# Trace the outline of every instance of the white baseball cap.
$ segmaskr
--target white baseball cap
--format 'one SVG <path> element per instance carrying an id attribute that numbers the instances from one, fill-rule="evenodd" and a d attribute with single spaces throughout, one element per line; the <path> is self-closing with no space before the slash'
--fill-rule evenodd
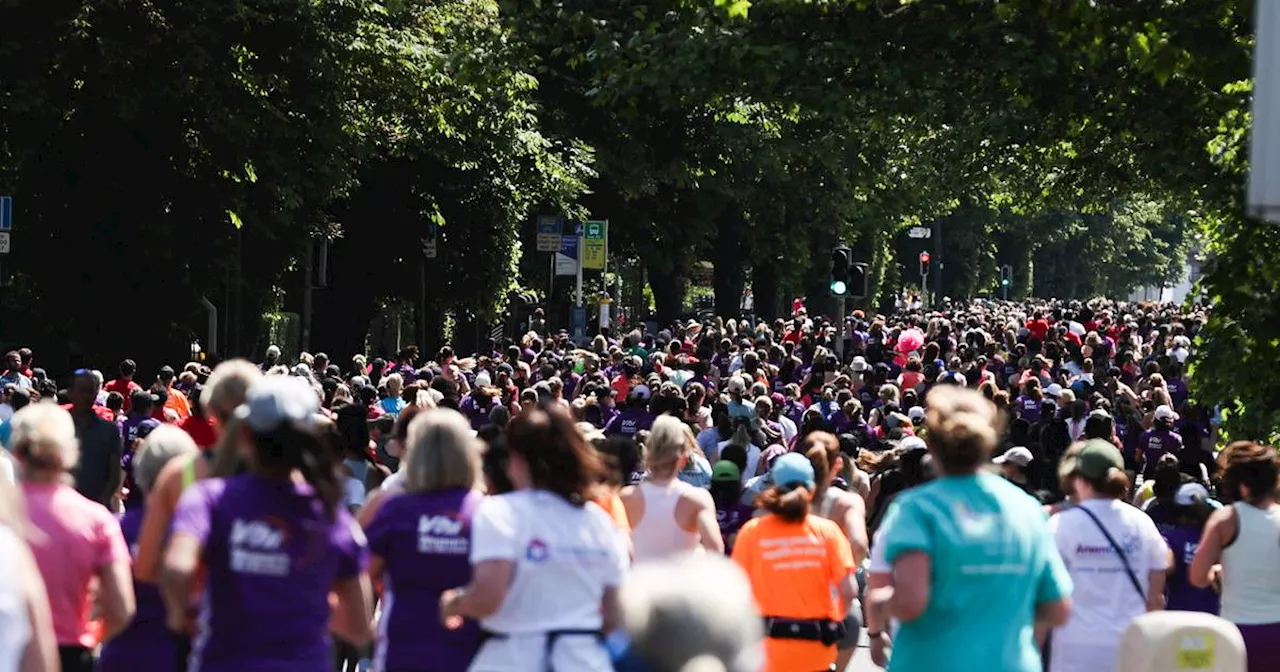
<path id="1" fill-rule="evenodd" d="M 286 422 L 312 423 L 319 410 L 319 399 L 314 388 L 301 378 L 292 376 L 267 376 L 252 385 L 247 391 L 244 403 L 236 409 L 235 416 L 257 433 L 266 433 L 274 430 Z"/>
<path id="2" fill-rule="evenodd" d="M 1033 461 L 1034 457 L 1030 450 L 1021 446 L 1016 446 L 1009 449 L 1003 454 L 993 459 L 993 463 L 998 464 L 1012 463 L 1022 467 L 1026 467 Z"/>
<path id="3" fill-rule="evenodd" d="M 1176 421 L 1179 416 L 1169 405 L 1162 404 L 1162 405 L 1157 406 L 1154 412 L 1154 418 L 1157 420 L 1161 420 Z"/>
<path id="4" fill-rule="evenodd" d="M 870 367 L 864 356 L 859 355 L 853 358 L 850 364 L 850 369 L 854 372 L 864 372 L 870 368 Z"/>
<path id="5" fill-rule="evenodd" d="M 1047 386 L 1044 390 L 1044 395 L 1056 398 L 1060 396 L 1063 390 L 1063 388 L 1058 383 L 1054 383 Z"/>

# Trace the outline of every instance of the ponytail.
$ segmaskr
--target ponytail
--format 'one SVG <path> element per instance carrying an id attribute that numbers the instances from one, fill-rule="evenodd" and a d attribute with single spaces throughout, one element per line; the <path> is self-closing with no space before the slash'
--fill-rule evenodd
<path id="1" fill-rule="evenodd" d="M 322 434 L 315 428 L 295 423 L 286 423 L 267 433 L 254 435 L 258 468 L 269 475 L 287 475 L 296 469 L 314 490 L 316 496 L 324 505 L 326 513 L 332 518 L 340 501 L 342 492 L 336 473 L 336 463 L 331 438 Z"/>
<path id="2" fill-rule="evenodd" d="M 788 522 L 801 522 L 808 516 L 810 507 L 810 492 L 804 485 L 795 484 L 784 490 L 776 486 L 771 486 L 757 497 L 756 506 L 776 515 Z"/>

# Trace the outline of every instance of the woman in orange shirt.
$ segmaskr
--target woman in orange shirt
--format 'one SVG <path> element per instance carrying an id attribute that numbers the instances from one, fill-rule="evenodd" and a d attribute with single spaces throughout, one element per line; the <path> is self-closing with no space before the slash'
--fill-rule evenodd
<path id="1" fill-rule="evenodd" d="M 844 610 L 855 598 L 854 565 L 850 544 L 837 523 L 810 513 L 811 501 L 816 486 L 814 469 L 808 459 L 795 452 L 775 458 L 768 475 L 772 484 L 757 500 L 757 505 L 767 513 L 748 522 L 738 533 L 732 557 L 747 573 L 765 621 L 767 672 L 827 672 L 837 658 L 837 643 L 845 636 Z"/>

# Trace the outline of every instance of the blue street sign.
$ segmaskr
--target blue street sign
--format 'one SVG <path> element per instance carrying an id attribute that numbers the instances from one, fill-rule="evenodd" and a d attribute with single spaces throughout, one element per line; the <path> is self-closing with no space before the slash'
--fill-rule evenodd
<path id="1" fill-rule="evenodd" d="M 537 230 L 539 234 L 554 234 L 558 236 L 561 234 L 561 226 L 559 218 L 555 216 L 539 216 L 537 222 Z"/>
<path id="2" fill-rule="evenodd" d="M 8 231 L 12 229 L 12 198 L 9 196 L 0 196 L 0 231 Z"/>
<path id="3" fill-rule="evenodd" d="M 576 260 L 577 256 L 578 237 L 571 235 L 563 235 L 561 241 L 561 246 L 559 252 L 564 255 L 571 257 Z"/>
<path id="4" fill-rule="evenodd" d="M 586 328 L 586 307 L 573 307 L 571 319 L 572 329 L 572 337 L 576 339 L 581 339 L 585 338 Z"/>

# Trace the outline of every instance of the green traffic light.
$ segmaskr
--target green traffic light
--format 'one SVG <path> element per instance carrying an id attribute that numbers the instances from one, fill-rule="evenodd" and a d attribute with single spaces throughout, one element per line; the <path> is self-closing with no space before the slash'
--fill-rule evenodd
<path id="1" fill-rule="evenodd" d="M 1003 286 L 1008 286 L 1010 285 L 1010 281 L 1007 277 L 1001 280 L 1002 287 Z"/>
<path id="2" fill-rule="evenodd" d="M 842 296 L 846 294 L 847 290 L 847 286 L 845 282 L 841 280 L 833 280 L 830 285 L 830 290 L 833 295 Z"/>

